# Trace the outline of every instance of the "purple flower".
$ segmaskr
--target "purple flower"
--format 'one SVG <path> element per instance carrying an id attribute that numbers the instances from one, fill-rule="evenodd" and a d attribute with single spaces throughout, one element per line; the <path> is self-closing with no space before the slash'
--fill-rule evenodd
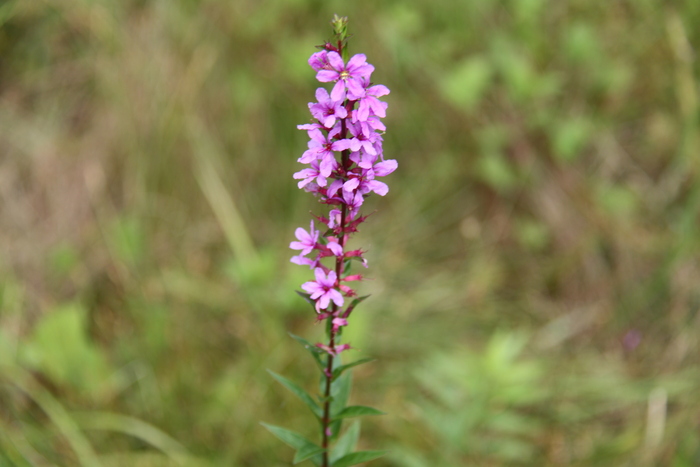
<path id="1" fill-rule="evenodd" d="M 337 209 L 332 209 L 329 213 L 328 227 L 331 228 L 331 229 L 340 224 L 341 220 L 341 211 Z"/>
<path id="2" fill-rule="evenodd" d="M 312 219 L 310 226 L 310 231 L 306 232 L 303 228 L 296 228 L 295 235 L 299 241 L 290 242 L 290 249 L 301 250 L 300 256 L 305 256 L 316 248 L 319 235 L 319 231 L 314 231 L 314 223 Z"/>
<path id="3" fill-rule="evenodd" d="M 364 94 L 363 79 L 369 80 L 371 74 L 374 70 L 373 66 L 366 63 L 366 56 L 363 54 L 354 55 L 345 65 L 339 54 L 335 52 L 329 52 L 326 57 L 332 69 L 325 68 L 318 71 L 316 77 L 319 82 L 336 82 L 330 96 L 336 96 L 343 92 L 347 92 L 348 97 L 353 100 L 356 100 Z"/>
<path id="4" fill-rule="evenodd" d="M 353 137 L 349 139 L 350 142 L 349 149 L 354 152 L 360 151 L 361 148 L 363 150 L 367 153 L 373 155 L 377 155 L 377 151 L 374 144 L 378 141 L 381 141 L 381 137 L 376 132 L 370 131 L 368 125 L 356 124 L 350 124 L 348 128 Z"/>
<path id="5" fill-rule="evenodd" d="M 322 50 L 311 55 L 308 61 L 309 65 L 316 71 L 323 69 L 327 69 L 332 67 L 331 66 L 328 60 L 328 53 L 326 50 Z"/>
<path id="6" fill-rule="evenodd" d="M 300 255 L 296 256 L 294 256 L 290 259 L 290 263 L 291 262 L 298 265 L 306 265 L 310 266 L 310 269 L 314 269 L 319 266 L 319 262 L 317 258 L 313 260 Z"/>
<path id="7" fill-rule="evenodd" d="M 310 163 L 315 160 L 320 160 L 320 174 L 324 177 L 329 177 L 332 171 L 339 167 L 334 155 L 333 151 L 342 151 L 349 148 L 350 140 L 336 140 L 332 139 L 339 133 L 335 129 L 330 131 L 326 137 L 319 129 L 313 129 L 308 132 L 311 139 L 308 144 L 308 149 L 297 161 L 301 163 Z"/>
<path id="8" fill-rule="evenodd" d="M 332 300 L 338 306 L 342 306 L 344 302 L 343 296 L 335 289 L 337 278 L 335 271 L 329 271 L 326 275 L 321 267 L 315 269 L 315 276 L 316 280 L 304 283 L 301 287 L 309 294 L 311 299 L 316 301 L 315 307 L 317 312 L 327 308 Z"/>
<path id="9" fill-rule="evenodd" d="M 295 173 L 293 176 L 294 179 L 302 179 L 298 182 L 298 186 L 301 190 L 303 188 L 315 180 L 319 187 L 320 186 L 325 187 L 327 183 L 327 178 L 320 174 L 320 170 L 319 166 L 318 161 L 311 161 L 311 168 L 307 168 Z"/>
<path id="10" fill-rule="evenodd" d="M 342 326 L 347 326 L 347 320 L 343 318 L 333 318 L 332 323 L 334 331 L 336 331 Z"/>
<path id="11" fill-rule="evenodd" d="M 339 244 L 338 239 L 334 237 L 329 237 L 328 240 L 329 240 L 326 246 L 334 255 L 338 257 L 342 257 L 344 253 L 343 251 L 343 247 Z"/>
<path id="12" fill-rule="evenodd" d="M 349 209 L 349 218 L 352 219 L 355 217 L 364 201 L 362 194 L 358 192 L 351 192 L 343 191 L 343 198 L 346 205 Z"/>
<path id="13" fill-rule="evenodd" d="M 381 85 L 376 85 L 363 89 L 363 94 L 359 98 L 359 103 L 356 115 L 357 120 L 361 121 L 365 121 L 369 118 L 370 114 L 376 115 L 377 117 L 384 118 L 386 114 L 387 103 L 379 101 L 378 97 L 386 95 L 390 93 L 389 89 L 385 86 Z"/>
<path id="14" fill-rule="evenodd" d="M 397 168 L 398 164 L 396 160 L 385 160 L 385 161 L 375 164 L 371 170 L 373 171 L 375 176 L 385 176 L 390 174 L 394 172 Z"/>
<path id="15" fill-rule="evenodd" d="M 387 160 L 376 164 L 370 169 L 364 170 L 358 189 L 359 193 L 364 194 L 371 192 L 374 192 L 382 197 L 387 194 L 389 190 L 387 185 L 374 179 L 377 176 L 385 176 L 395 171 L 398 166 L 397 162 L 394 160 Z"/>
<path id="16" fill-rule="evenodd" d="M 309 108 L 313 116 L 322 123 L 324 127 L 329 129 L 333 127 L 337 119 L 343 119 L 347 117 L 347 109 L 342 105 L 345 98 L 344 94 L 340 99 L 333 99 L 324 88 L 317 88 L 316 95 L 317 103 L 310 103 Z"/>

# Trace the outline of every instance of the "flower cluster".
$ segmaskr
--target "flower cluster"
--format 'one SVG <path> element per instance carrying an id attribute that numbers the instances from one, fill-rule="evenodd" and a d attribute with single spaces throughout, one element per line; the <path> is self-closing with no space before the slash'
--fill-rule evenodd
<path id="1" fill-rule="evenodd" d="M 297 241 L 291 243 L 290 248 L 301 252 L 290 261 L 297 264 L 309 266 L 314 271 L 315 280 L 304 283 L 302 288 L 314 303 L 319 319 L 331 319 L 333 330 L 346 325 L 352 306 L 343 311 L 346 297 L 355 297 L 355 291 L 344 283 L 363 279 L 360 275 L 348 275 L 346 264 L 348 259 L 359 259 L 366 268 L 362 250 L 347 251 L 346 244 L 349 235 L 357 231 L 357 226 L 366 219 L 358 214 L 365 198 L 373 192 L 383 197 L 388 191 L 388 186 L 377 179 L 392 173 L 397 167 L 397 161 L 384 159 L 382 145 L 385 127 L 381 120 L 386 116 L 387 104 L 378 98 L 390 93 L 384 85 L 372 85 L 370 78 L 375 67 L 367 63 L 365 54 L 356 54 L 345 63 L 338 48 L 326 43 L 325 48 L 309 57 L 309 65 L 317 72 L 316 79 L 323 83 L 334 83 L 331 91 L 320 87 L 316 92 L 316 101 L 308 105 L 314 121 L 297 127 L 308 132 L 309 139 L 308 148 L 298 160 L 307 167 L 294 174 L 300 188 L 319 197 L 320 202 L 330 207 L 327 216 L 316 216 L 323 227 L 320 231 L 316 229 L 312 220 L 308 231 L 302 228 L 296 230 Z M 337 354 L 349 346 L 318 345 L 330 354 Z M 327 257 L 335 258 L 332 268 L 324 265 L 321 260 Z"/>

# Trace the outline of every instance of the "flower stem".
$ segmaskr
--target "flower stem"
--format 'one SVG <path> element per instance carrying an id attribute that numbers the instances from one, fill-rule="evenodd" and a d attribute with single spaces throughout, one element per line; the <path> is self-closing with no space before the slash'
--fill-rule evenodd
<path id="1" fill-rule="evenodd" d="M 335 328 L 330 322 L 333 320 L 329 320 L 329 348 L 331 352 L 328 353 L 326 368 L 324 373 L 325 381 L 324 402 L 322 424 L 322 446 L 324 450 L 322 456 L 322 467 L 329 467 L 329 441 L 332 434 L 330 431 L 331 391 L 333 376 L 333 372 L 334 354 L 332 353 L 335 348 L 336 334 Z M 342 204 L 341 213 L 339 243 L 344 252 L 346 240 L 346 232 L 347 204 Z M 343 255 L 336 258 L 335 271 L 339 286 L 341 277 L 343 270 Z M 342 164 L 345 169 L 349 161 L 349 151 L 347 150 L 341 152 Z M 340 138 L 347 138 L 347 128 L 343 120 Z M 337 316 L 338 306 L 333 302 L 332 311 L 333 316 Z"/>

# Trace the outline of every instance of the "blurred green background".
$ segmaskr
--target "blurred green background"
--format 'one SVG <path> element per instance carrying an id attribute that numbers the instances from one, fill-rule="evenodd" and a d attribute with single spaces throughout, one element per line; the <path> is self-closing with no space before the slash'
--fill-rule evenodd
<path id="1" fill-rule="evenodd" d="M 316 429 L 308 410 L 265 372 L 268 368 L 315 388 L 317 375 L 311 359 L 286 333 L 319 339 L 322 333 L 307 305 L 294 292 L 311 272 L 289 263 L 294 228 L 307 225 L 316 202 L 291 180 L 307 138 L 295 125 L 306 122 L 317 83 L 305 60 L 331 34 L 330 19 L 335 12 L 350 18 L 350 53 L 365 53 L 376 69 L 372 79 L 391 88 L 384 154 L 399 161 L 399 170 L 389 177 L 390 194 L 365 204 L 372 214 L 353 244 L 369 249 L 370 277 L 360 288 L 371 296 L 354 315 L 346 334 L 360 356 L 379 359 L 356 370 L 352 403 L 376 406 L 389 414 L 362 420 L 361 448 L 392 450 L 374 466 L 700 466 L 700 254 L 699 2 L 695 0 L 417 0 L 413 1 L 221 0 L 3 0 L 0 9 L 0 466 L 290 466 L 292 451 L 259 426 L 260 421 L 290 427 L 314 437 Z"/>

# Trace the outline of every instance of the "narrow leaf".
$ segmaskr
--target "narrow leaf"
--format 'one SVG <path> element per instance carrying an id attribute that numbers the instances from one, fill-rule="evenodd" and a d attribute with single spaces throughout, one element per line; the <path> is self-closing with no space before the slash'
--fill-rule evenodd
<path id="1" fill-rule="evenodd" d="M 361 451 L 359 452 L 351 453 L 344 456 L 332 464 L 332 467 L 347 467 L 370 461 L 378 458 L 386 454 L 387 451 Z"/>
<path id="2" fill-rule="evenodd" d="M 295 455 L 293 461 L 294 464 L 297 464 L 306 460 L 323 452 L 324 450 L 323 448 L 312 443 L 305 445 L 298 450 Z"/>
<path id="3" fill-rule="evenodd" d="M 299 386 L 290 380 L 270 370 L 268 371 L 275 379 L 292 392 L 304 402 L 312 411 L 317 417 L 322 417 L 322 410 L 307 392 Z"/>
<path id="4" fill-rule="evenodd" d="M 311 447 L 322 449 L 297 432 L 280 427 L 261 422 L 264 427 L 279 439 L 290 446 L 300 451 L 303 449 L 311 449 L 307 446 L 313 446 Z"/>
<path id="5" fill-rule="evenodd" d="M 299 296 L 303 298 L 306 302 L 310 304 L 313 310 L 314 314 L 318 313 L 315 307 L 315 301 L 310 298 L 310 294 L 298 291 L 295 291 Z"/>
<path id="6" fill-rule="evenodd" d="M 360 422 L 355 420 L 340 438 L 332 449 L 330 457 L 331 465 L 337 460 L 348 454 L 354 450 L 358 441 L 360 433 Z"/>
<path id="7" fill-rule="evenodd" d="M 332 398 L 331 409 L 332 418 L 346 407 L 351 388 L 351 373 L 345 373 L 331 383 L 331 394 Z"/>
<path id="8" fill-rule="evenodd" d="M 380 415 L 384 415 L 385 413 L 374 408 L 366 406 L 350 406 L 345 408 L 338 413 L 332 418 L 339 419 L 359 416 Z"/>
<path id="9" fill-rule="evenodd" d="M 343 317 L 348 317 L 357 305 L 369 297 L 371 296 L 369 295 L 365 295 L 367 296 L 360 297 L 353 300 L 348 307 L 344 313 Z"/>
<path id="10" fill-rule="evenodd" d="M 321 369 L 326 368 L 320 356 L 325 353 L 320 349 L 312 344 L 307 340 L 299 336 L 289 333 L 289 335 L 300 343 L 310 353 Z"/>
<path id="11" fill-rule="evenodd" d="M 353 367 L 361 364 L 370 362 L 376 360 L 372 358 L 364 358 L 338 367 L 333 370 L 333 377 L 334 379 L 340 376 L 344 371 Z"/>
<path id="12" fill-rule="evenodd" d="M 370 297 L 370 295 L 366 295 L 366 296 L 359 297 L 353 300 L 351 303 L 350 307 L 353 308 L 363 301 Z"/>
<path id="13" fill-rule="evenodd" d="M 342 427 L 343 419 L 338 419 L 336 420 L 332 420 L 329 425 L 329 428 L 331 432 L 331 436 L 330 438 L 331 442 L 332 442 L 338 438 L 342 429 Z"/>

